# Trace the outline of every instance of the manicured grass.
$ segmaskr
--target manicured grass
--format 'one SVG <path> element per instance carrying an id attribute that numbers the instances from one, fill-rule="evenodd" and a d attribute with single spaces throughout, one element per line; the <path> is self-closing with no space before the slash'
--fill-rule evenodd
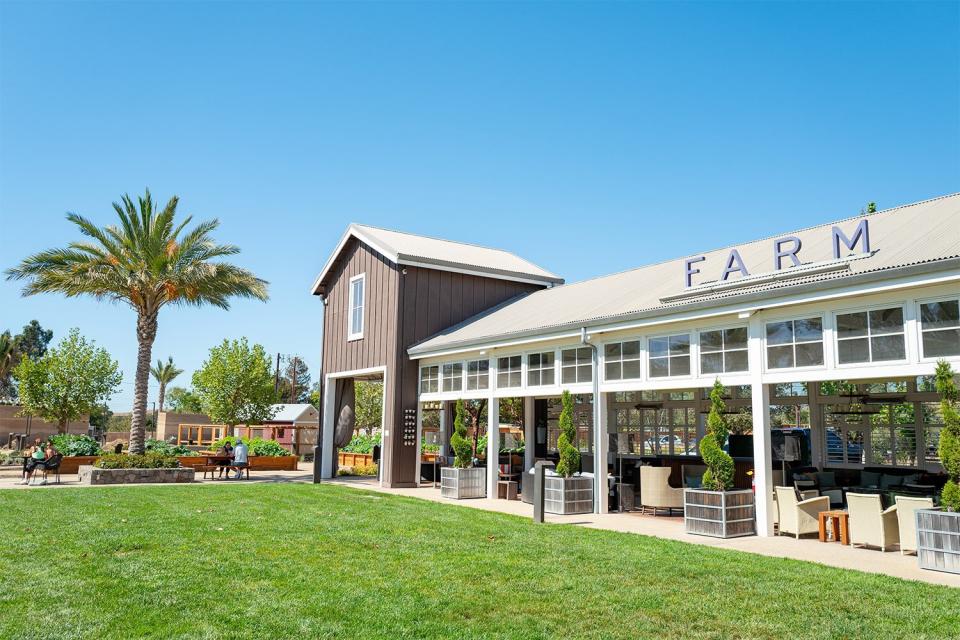
<path id="1" fill-rule="evenodd" d="M 331 486 L 238 483 L 234 485 L 1 491 L 0 554 L 4 568 L 0 584 L 0 638 L 464 638 L 912 638 L 960 638 L 960 590 L 638 536 L 559 525 L 534 526 L 527 519 Z"/>

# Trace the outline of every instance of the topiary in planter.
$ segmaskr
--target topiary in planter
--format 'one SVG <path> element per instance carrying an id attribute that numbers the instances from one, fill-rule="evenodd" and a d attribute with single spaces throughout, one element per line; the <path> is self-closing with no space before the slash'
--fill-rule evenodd
<path id="1" fill-rule="evenodd" d="M 559 426 L 560 432 L 557 442 L 559 454 L 559 460 L 555 470 L 557 474 L 563 477 L 570 477 L 580 469 L 580 453 L 574 444 L 576 437 L 576 430 L 573 423 L 573 409 L 574 405 L 573 398 L 569 391 L 564 390 L 561 397 L 562 409 L 559 419 Z"/>
<path id="2" fill-rule="evenodd" d="M 941 397 L 941 409 L 944 425 L 941 430 L 938 450 L 941 463 L 949 478 L 943 488 L 941 496 L 941 505 L 949 511 L 960 511 L 960 413 L 957 406 L 958 394 L 954 379 L 954 373 L 949 363 L 942 360 L 937 363 L 936 374 L 936 388 Z"/>
<path id="3" fill-rule="evenodd" d="M 699 448 L 702 457 L 707 468 L 702 478 L 702 488 L 710 490 L 725 491 L 733 486 L 735 465 L 731 456 L 722 449 L 728 434 L 728 426 L 724 417 L 725 405 L 723 398 L 725 388 L 717 378 L 710 393 L 711 408 L 708 416 L 706 433 L 700 443 Z"/>
<path id="4" fill-rule="evenodd" d="M 468 468 L 472 466 L 472 445 L 467 438 L 466 415 L 466 410 L 462 400 L 457 400 L 456 405 L 454 424 L 454 432 L 451 437 L 451 446 L 454 451 L 455 456 L 454 465 L 457 468 Z"/>

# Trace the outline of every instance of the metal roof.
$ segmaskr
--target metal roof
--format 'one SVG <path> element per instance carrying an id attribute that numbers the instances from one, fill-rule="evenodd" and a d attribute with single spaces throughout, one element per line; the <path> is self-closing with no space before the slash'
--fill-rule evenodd
<path id="1" fill-rule="evenodd" d="M 960 193 L 871 213 L 699 254 L 707 258 L 693 266 L 701 270 L 688 289 L 685 282 L 685 257 L 606 276 L 537 291 L 469 319 L 409 349 L 411 355 L 427 355 L 436 352 L 575 327 L 590 326 L 642 315 L 656 315 L 694 306 L 709 306 L 752 297 L 768 296 L 770 291 L 812 286 L 839 286 L 854 278 L 878 272 L 887 278 L 890 270 L 943 261 L 957 262 L 960 252 Z M 844 255 L 838 261 L 833 254 L 832 228 L 836 226 L 850 239 L 861 219 L 868 219 L 871 253 Z M 794 268 L 786 258 L 780 271 L 774 268 L 774 240 L 793 235 L 803 243 L 798 255 L 803 264 Z M 731 250 L 736 248 L 751 276 L 731 275 L 727 282 L 719 281 Z"/>
<path id="2" fill-rule="evenodd" d="M 264 421 L 267 423 L 293 423 L 299 421 L 311 421 L 319 419 L 319 412 L 313 405 L 308 404 L 275 404 L 271 407 L 277 411 L 270 420 Z"/>
<path id="3" fill-rule="evenodd" d="M 460 272 L 502 279 L 526 281 L 550 286 L 563 283 L 563 279 L 555 274 L 508 251 L 466 243 L 441 239 L 353 223 L 349 226 L 315 282 L 312 290 L 313 294 L 323 293 L 323 287 L 326 277 L 348 240 L 356 238 L 376 250 L 393 263 L 420 266 L 441 270 Z"/>

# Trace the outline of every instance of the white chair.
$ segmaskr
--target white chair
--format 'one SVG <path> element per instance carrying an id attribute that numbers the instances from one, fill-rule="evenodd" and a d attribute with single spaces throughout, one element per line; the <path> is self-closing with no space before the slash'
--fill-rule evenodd
<path id="1" fill-rule="evenodd" d="M 779 527 L 778 534 L 793 534 L 797 538 L 804 534 L 819 532 L 818 517 L 819 512 L 830 510 L 830 499 L 825 496 L 808 498 L 798 502 L 796 491 L 791 487 L 775 487 L 778 509 Z"/>
<path id="2" fill-rule="evenodd" d="M 909 552 L 917 553 L 916 517 L 914 512 L 919 509 L 930 509 L 934 507 L 933 499 L 928 497 L 912 497 L 899 495 L 895 497 L 895 508 L 896 509 L 900 541 L 900 550 L 903 555 Z"/>
<path id="3" fill-rule="evenodd" d="M 779 504 L 777 500 L 776 490 L 774 490 L 773 497 L 773 508 L 774 526 L 779 530 L 780 517 L 779 514 Z M 818 492 L 814 489 L 809 491 L 800 491 L 802 500 L 818 497 Z M 775 484 L 773 489 L 775 489 L 781 485 Z M 782 473 L 780 477 L 782 478 Z"/>
<path id="4" fill-rule="evenodd" d="M 671 471 L 671 467 L 660 467 L 642 466 L 640 470 L 641 474 L 641 500 L 641 515 L 647 507 L 652 508 L 655 516 L 657 509 L 667 509 L 668 513 L 674 509 L 684 509 L 683 499 L 684 495 L 684 489 L 671 487 L 668 482 Z"/>
<path id="5" fill-rule="evenodd" d="M 847 493 L 847 499 L 849 518 L 850 544 L 878 547 L 885 551 L 894 544 L 899 543 L 899 531 L 896 512 L 898 507 L 894 506 L 884 510 L 882 506 L 881 496 L 876 494 L 867 494 Z"/>

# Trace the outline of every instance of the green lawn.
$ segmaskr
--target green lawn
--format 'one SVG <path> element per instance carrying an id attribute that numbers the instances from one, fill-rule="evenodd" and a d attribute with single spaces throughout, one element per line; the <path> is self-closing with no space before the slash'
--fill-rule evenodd
<path id="1" fill-rule="evenodd" d="M 555 525 L 534 526 L 529 520 L 454 506 L 369 493 L 330 485 L 237 484 L 232 485 L 0 491 L 3 576 L 0 580 L 0 638 L 316 638 L 640 638 L 939 638 L 960 637 L 960 590 L 626 534 Z"/>

